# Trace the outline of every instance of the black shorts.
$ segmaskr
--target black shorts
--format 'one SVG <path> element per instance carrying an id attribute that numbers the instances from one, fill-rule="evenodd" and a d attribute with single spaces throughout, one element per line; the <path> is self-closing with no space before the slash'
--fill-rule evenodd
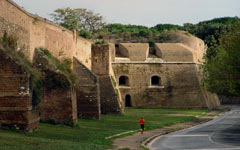
<path id="1" fill-rule="evenodd" d="M 142 127 L 140 128 L 144 130 L 144 124 L 139 125 Z"/>

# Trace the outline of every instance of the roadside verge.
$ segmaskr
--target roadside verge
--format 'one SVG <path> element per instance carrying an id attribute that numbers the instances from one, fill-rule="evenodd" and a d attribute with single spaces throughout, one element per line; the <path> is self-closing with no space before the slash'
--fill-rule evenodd
<path id="1" fill-rule="evenodd" d="M 225 112 L 230 110 L 231 107 L 229 106 L 222 106 L 217 109 L 207 113 L 205 115 L 201 116 L 194 120 L 183 123 L 173 125 L 164 127 L 159 129 L 147 131 L 143 133 L 145 134 L 140 134 L 140 132 L 138 132 L 132 135 L 121 138 L 115 139 L 113 145 L 112 150 L 134 150 L 147 149 L 145 146 L 154 139 L 159 136 L 167 134 L 173 132 L 181 130 L 195 126 L 209 121 L 216 118 L 221 115 Z"/>

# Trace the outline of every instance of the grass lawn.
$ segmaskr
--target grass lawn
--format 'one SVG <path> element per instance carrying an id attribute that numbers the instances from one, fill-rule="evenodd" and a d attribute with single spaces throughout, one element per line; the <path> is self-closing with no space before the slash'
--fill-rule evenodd
<path id="1" fill-rule="evenodd" d="M 189 110 L 179 109 L 152 109 L 134 108 L 129 109 L 125 109 L 125 115 L 103 115 L 100 121 L 96 120 L 80 119 L 78 123 L 75 127 L 70 127 L 63 125 L 54 125 L 42 123 L 40 124 L 40 128 L 38 131 L 31 133 L 26 133 L 14 131 L 0 130 L 0 150 L 104 150 L 108 148 L 112 144 L 112 140 L 106 140 L 105 137 L 124 132 L 131 130 L 135 130 L 139 129 L 139 125 L 138 120 L 143 115 L 145 119 L 145 124 L 146 130 L 156 129 L 161 127 L 174 124 L 191 120 L 195 118 L 195 116 L 199 116 L 207 112 L 207 110 L 195 110 L 187 109 Z"/>

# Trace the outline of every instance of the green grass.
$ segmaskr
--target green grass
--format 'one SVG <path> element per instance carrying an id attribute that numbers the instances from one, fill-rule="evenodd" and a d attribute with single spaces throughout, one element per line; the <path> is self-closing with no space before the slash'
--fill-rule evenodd
<path id="1" fill-rule="evenodd" d="M 27 133 L 12 131 L 0 130 L 0 149 L 3 150 L 101 150 L 108 149 L 112 142 L 113 141 L 105 139 L 106 137 L 131 130 L 135 130 L 139 129 L 139 125 L 138 120 L 143 115 L 145 119 L 145 125 L 147 130 L 159 128 L 168 125 L 174 124 L 191 120 L 195 118 L 195 116 L 199 116 L 208 111 L 206 110 L 197 110 L 165 109 L 151 109 L 136 108 L 132 109 L 126 109 L 124 115 L 102 115 L 101 121 L 95 120 L 79 119 L 78 123 L 75 127 L 71 127 L 62 125 L 54 125 L 42 123 L 40 124 L 40 128 L 37 132 Z"/>

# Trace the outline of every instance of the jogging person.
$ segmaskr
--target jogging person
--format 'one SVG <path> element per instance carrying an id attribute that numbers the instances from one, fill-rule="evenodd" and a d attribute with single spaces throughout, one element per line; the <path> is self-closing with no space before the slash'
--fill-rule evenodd
<path id="1" fill-rule="evenodd" d="M 143 134 L 144 128 L 144 117 L 141 117 L 140 121 L 139 119 L 140 126 L 142 130 L 141 129 L 141 134 Z"/>

